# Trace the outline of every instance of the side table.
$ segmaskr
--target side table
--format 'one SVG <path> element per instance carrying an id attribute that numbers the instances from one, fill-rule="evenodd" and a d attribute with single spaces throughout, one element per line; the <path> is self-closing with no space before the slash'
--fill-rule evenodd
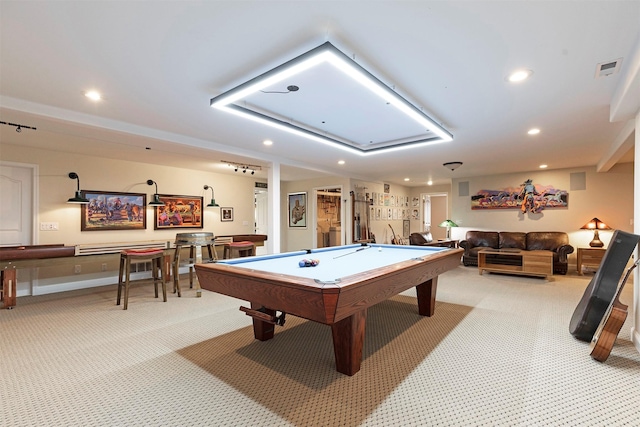
<path id="1" fill-rule="evenodd" d="M 577 270 L 579 275 L 583 275 L 583 266 L 587 265 L 593 267 L 598 268 L 607 249 L 601 248 L 593 248 L 577 248 Z"/>

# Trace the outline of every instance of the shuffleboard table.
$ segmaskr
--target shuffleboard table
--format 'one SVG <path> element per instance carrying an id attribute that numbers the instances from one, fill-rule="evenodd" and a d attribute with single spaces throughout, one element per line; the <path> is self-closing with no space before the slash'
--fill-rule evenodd
<path id="1" fill-rule="evenodd" d="M 201 288 L 250 302 L 250 307 L 239 308 L 253 317 L 254 337 L 262 341 L 273 338 L 275 325 L 282 323 L 286 313 L 331 326 L 337 372 L 352 376 L 359 371 L 362 359 L 367 308 L 415 286 L 417 291 L 418 313 L 424 316 L 432 316 L 434 312 L 438 275 L 459 266 L 463 250 L 459 249 L 438 247 L 373 244 L 367 243 L 217 261 L 209 264 L 196 264 L 195 267 Z M 318 266 L 300 267 L 300 260 L 319 260 Z"/>

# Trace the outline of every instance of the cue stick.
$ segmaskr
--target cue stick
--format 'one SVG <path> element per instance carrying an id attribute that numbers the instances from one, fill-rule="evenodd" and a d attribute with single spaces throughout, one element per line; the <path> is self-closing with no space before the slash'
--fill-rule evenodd
<path id="1" fill-rule="evenodd" d="M 371 248 L 371 246 L 366 246 L 359 248 L 352 252 L 340 255 L 333 258 L 334 259 L 335 259 L 351 254 L 355 253 L 359 251 L 361 251 L 365 249 Z"/>

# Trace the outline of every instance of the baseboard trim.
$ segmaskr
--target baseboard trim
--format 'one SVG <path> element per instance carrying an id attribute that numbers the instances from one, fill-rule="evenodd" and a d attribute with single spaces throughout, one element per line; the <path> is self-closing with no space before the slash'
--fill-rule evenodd
<path id="1" fill-rule="evenodd" d="M 110 285 L 114 285 L 118 283 L 117 271 L 115 274 L 107 276 L 96 275 L 97 277 L 88 277 L 82 280 L 75 280 L 77 277 L 61 277 L 47 280 L 37 279 L 33 280 L 32 294 L 33 296 L 91 288 Z M 130 280 L 152 279 L 151 271 L 143 272 L 131 273 Z M 179 274 L 187 274 L 189 270 L 188 266 L 179 268 Z M 29 296 L 28 290 L 16 293 L 16 297 Z"/>

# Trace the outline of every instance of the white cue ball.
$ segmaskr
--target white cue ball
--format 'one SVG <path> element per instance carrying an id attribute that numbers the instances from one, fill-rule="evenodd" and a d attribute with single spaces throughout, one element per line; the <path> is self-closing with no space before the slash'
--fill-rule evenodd
<path id="1" fill-rule="evenodd" d="M 381 252 L 382 250 L 381 246 L 380 248 L 379 246 L 378 251 Z"/>

